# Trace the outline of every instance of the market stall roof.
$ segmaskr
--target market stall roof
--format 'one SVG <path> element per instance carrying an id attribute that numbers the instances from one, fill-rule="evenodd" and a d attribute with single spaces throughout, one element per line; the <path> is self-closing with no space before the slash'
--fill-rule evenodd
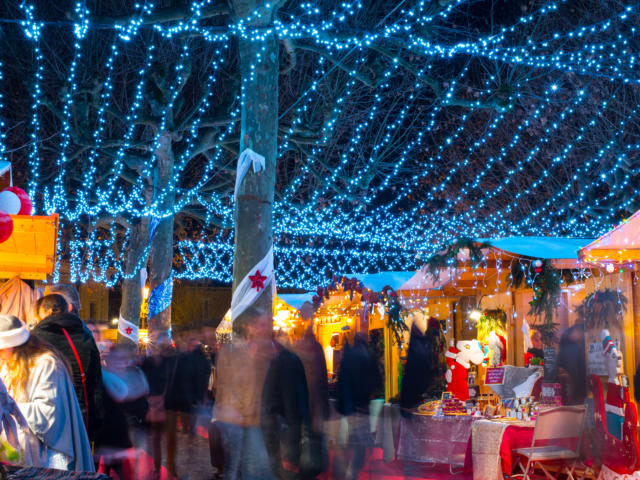
<path id="1" fill-rule="evenodd" d="M 345 274 L 339 275 L 350 279 L 355 278 L 364 284 L 364 287 L 374 292 L 380 292 L 385 286 L 389 286 L 394 290 L 402 289 L 403 285 L 409 281 L 415 274 L 415 272 L 389 271 L 372 274 Z"/>
<path id="2" fill-rule="evenodd" d="M 310 292 L 298 294 L 278 294 L 277 297 L 284 302 L 298 311 L 304 303 L 307 302 L 313 303 L 313 299 L 314 293 Z"/>
<path id="3" fill-rule="evenodd" d="M 578 250 L 593 242 L 594 238 L 575 238 L 522 236 L 524 237 L 508 237 L 493 239 L 478 239 L 479 242 L 486 242 L 495 248 L 519 256 L 523 256 L 542 259 L 578 259 Z"/>
<path id="4" fill-rule="evenodd" d="M 447 269 L 442 270 L 437 278 L 427 272 L 426 267 L 424 267 L 414 273 L 414 274 L 403 286 L 398 289 L 399 291 L 422 290 L 429 290 L 441 288 L 449 283 L 455 275 L 451 270 Z"/>
<path id="5" fill-rule="evenodd" d="M 12 215 L 13 223 L 13 231 L 10 237 L 4 242 L 0 244 L 0 278 L 11 278 L 17 275 L 22 279 L 44 280 L 48 274 L 52 273 L 55 261 L 58 226 L 58 214 L 47 216 Z"/>
<path id="6" fill-rule="evenodd" d="M 583 247 L 579 253 L 581 259 L 588 262 L 605 261 L 609 261 L 621 263 L 636 261 L 640 261 L 640 210 L 631 217 L 613 229 L 594 241 Z"/>
<path id="7" fill-rule="evenodd" d="M 483 248 L 482 252 L 489 260 L 485 271 L 494 271 L 497 258 L 524 257 L 553 260 L 554 265 L 559 268 L 572 267 L 579 261 L 578 254 L 579 249 L 590 243 L 593 239 L 551 237 L 506 237 L 493 239 L 486 238 L 476 239 L 478 243 L 489 243 L 491 248 Z M 465 269 L 442 268 L 436 278 L 428 273 L 427 266 L 424 266 L 413 275 L 399 290 L 409 291 L 414 290 L 447 290 L 449 285 L 456 287 L 448 293 L 460 293 L 464 290 L 475 289 L 477 282 L 471 270 Z"/>

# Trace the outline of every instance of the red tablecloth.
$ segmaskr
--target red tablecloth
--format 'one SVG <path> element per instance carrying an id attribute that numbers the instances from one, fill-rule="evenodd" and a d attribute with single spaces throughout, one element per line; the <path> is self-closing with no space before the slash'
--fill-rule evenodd
<path id="1" fill-rule="evenodd" d="M 517 457 L 513 452 L 515 449 L 524 448 L 531 445 L 534 428 L 532 427 L 516 426 L 510 425 L 505 429 L 500 447 L 500 452 L 502 471 L 507 474 L 511 474 L 513 469 L 517 464 Z"/>

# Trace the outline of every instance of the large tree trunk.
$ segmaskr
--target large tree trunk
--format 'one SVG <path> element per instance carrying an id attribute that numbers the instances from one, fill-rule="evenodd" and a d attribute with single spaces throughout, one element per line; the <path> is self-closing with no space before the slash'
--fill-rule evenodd
<path id="1" fill-rule="evenodd" d="M 238 192 L 235 215 L 235 246 L 233 272 L 233 286 L 234 290 L 250 270 L 267 254 L 273 243 L 272 230 L 272 208 L 275 184 L 275 165 L 277 149 L 278 103 L 278 43 L 274 35 L 270 34 L 262 41 L 252 41 L 239 37 L 239 52 L 243 91 L 241 126 L 242 149 L 249 147 L 266 158 L 266 170 L 256 174 L 250 168 Z M 257 0 L 232 0 L 237 18 L 245 18 L 264 2 Z M 272 306 L 271 286 L 266 287 L 253 305 L 271 316 Z M 255 314 L 249 309 L 235 320 L 240 325 L 247 325 L 257 320 Z M 269 15 L 264 15 L 260 21 L 264 25 L 270 23 Z"/>
<path id="2" fill-rule="evenodd" d="M 149 243 L 149 219 L 145 217 L 136 220 L 131 227 L 131 231 L 128 248 L 125 269 L 125 273 L 127 277 L 132 276 L 131 278 L 124 279 L 122 285 L 122 298 L 119 316 L 139 327 L 141 305 L 142 301 L 142 288 L 140 271 L 140 267 L 146 267 L 146 261 L 141 266 L 139 263 L 145 253 L 145 250 Z M 119 329 L 117 340 L 117 344 L 130 348 L 138 349 L 138 345 L 125 335 L 121 334 Z"/>
<path id="3" fill-rule="evenodd" d="M 170 286 L 171 280 L 166 279 L 172 278 L 174 217 L 172 215 L 159 220 L 152 235 L 150 259 L 149 288 L 150 286 L 148 329 L 149 347 L 153 352 L 159 340 L 171 338 L 171 289 L 165 289 L 161 301 L 166 307 L 154 315 L 152 309 L 154 298 L 166 280 Z M 172 180 L 173 173 L 174 157 L 172 149 L 172 134 L 166 131 L 161 133 L 159 146 L 155 152 L 156 162 L 153 184 L 154 197 L 167 190 Z M 165 211 L 173 208 L 175 201 L 175 192 L 173 187 L 166 195 L 158 208 Z M 149 230 L 153 230 L 153 221 Z"/>

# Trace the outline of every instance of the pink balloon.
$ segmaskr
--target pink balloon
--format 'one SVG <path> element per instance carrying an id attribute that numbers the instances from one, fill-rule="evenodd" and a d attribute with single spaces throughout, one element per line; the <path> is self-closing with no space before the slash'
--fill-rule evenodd
<path id="1" fill-rule="evenodd" d="M 4 212 L 0 211 L 0 243 L 4 242 L 11 236 L 14 227 L 13 220 L 10 215 Z"/>
<path id="2" fill-rule="evenodd" d="M 11 186 L 4 189 L 12 192 L 18 196 L 21 202 L 21 208 L 17 215 L 32 215 L 32 203 L 27 193 L 22 189 L 15 186 Z"/>

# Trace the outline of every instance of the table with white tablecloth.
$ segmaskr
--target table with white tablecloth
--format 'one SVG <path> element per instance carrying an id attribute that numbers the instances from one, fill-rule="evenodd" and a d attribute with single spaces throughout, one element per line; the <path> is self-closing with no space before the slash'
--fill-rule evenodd
<path id="1" fill-rule="evenodd" d="M 401 417 L 399 429 L 397 451 L 397 458 L 402 460 L 416 462 L 445 464 L 462 466 L 465 462 L 465 456 L 473 425 L 480 418 L 469 416 L 433 416 L 413 415 L 409 417 Z"/>

